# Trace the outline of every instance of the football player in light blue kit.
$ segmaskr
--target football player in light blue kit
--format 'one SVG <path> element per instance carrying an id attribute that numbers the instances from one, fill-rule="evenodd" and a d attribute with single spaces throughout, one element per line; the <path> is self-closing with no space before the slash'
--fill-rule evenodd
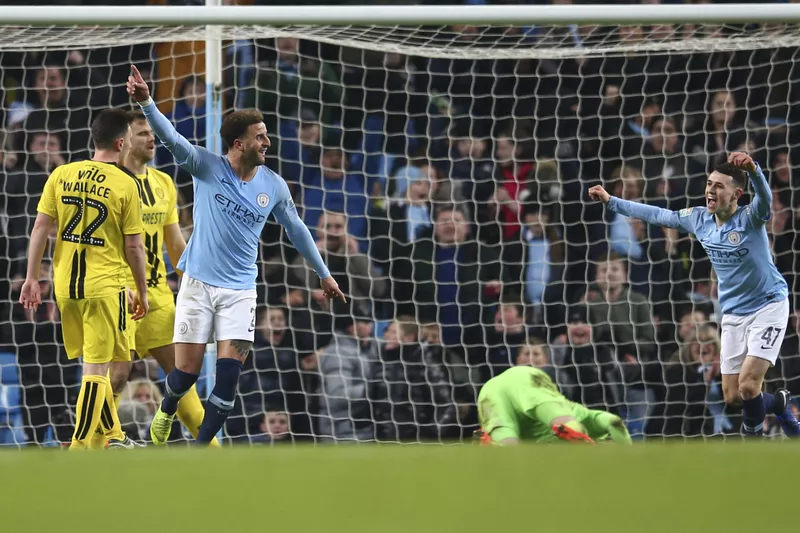
<path id="1" fill-rule="evenodd" d="M 291 241 L 320 277 L 321 287 L 328 298 L 345 298 L 325 264 L 308 229 L 300 219 L 285 181 L 265 166 L 265 154 L 270 145 L 262 115 L 256 111 L 237 111 L 225 117 L 219 133 L 227 150 L 224 156 L 190 144 L 157 108 L 151 99 L 148 87 L 135 66 L 126 86 L 129 94 L 140 106 L 155 134 L 174 156 L 177 163 L 193 176 L 195 199 L 193 211 L 194 227 L 191 237 L 176 269 L 183 273 L 176 305 L 174 338 L 176 367 L 166 378 L 166 395 L 152 422 L 150 431 L 153 444 L 161 445 L 167 441 L 179 400 L 197 380 L 202 366 L 206 344 L 213 338 L 217 341 L 216 384 L 208 399 L 196 442 L 208 445 L 220 430 L 233 407 L 239 376 L 254 339 L 256 300 L 257 257 L 261 233 L 270 213 L 283 225 Z"/>
<path id="2" fill-rule="evenodd" d="M 800 426 L 790 410 L 790 392 L 782 388 L 774 395 L 762 392 L 763 380 L 768 369 L 776 362 L 788 322 L 789 308 L 787 283 L 774 264 L 765 225 L 771 215 L 772 192 L 760 167 L 745 153 L 736 152 L 729 155 L 728 163 L 719 166 L 708 176 L 706 190 L 706 209 L 694 208 L 672 211 L 612 197 L 599 185 L 589 189 L 590 198 L 606 203 L 609 210 L 656 225 L 679 229 L 694 234 L 708 255 L 718 279 L 718 295 L 723 316 L 721 323 L 721 366 L 723 393 L 727 404 L 743 403 L 743 428 L 745 435 L 762 435 L 765 414 L 774 413 L 788 437 L 800 437 Z M 752 182 L 755 195 L 751 205 L 738 207 L 738 200 L 747 188 L 748 180 Z"/>

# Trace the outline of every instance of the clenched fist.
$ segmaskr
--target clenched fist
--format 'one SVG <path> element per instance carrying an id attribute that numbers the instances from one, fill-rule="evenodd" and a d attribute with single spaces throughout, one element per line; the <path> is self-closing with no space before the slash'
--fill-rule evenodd
<path id="1" fill-rule="evenodd" d="M 591 199 L 596 201 L 600 201 L 605 204 L 610 200 L 610 195 L 603 187 L 599 185 L 595 185 L 590 188 L 588 192 Z"/>

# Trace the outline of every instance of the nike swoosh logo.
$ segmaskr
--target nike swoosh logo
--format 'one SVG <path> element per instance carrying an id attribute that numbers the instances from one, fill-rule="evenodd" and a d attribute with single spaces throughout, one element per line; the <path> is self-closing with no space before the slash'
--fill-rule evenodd
<path id="1" fill-rule="evenodd" d="M 225 179 L 223 179 L 220 181 L 224 184 L 232 185 L 231 184 L 231 182 Z"/>

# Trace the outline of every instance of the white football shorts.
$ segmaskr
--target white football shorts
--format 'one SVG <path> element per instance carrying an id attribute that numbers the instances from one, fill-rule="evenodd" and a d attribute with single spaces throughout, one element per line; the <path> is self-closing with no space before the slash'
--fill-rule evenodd
<path id="1" fill-rule="evenodd" d="M 739 374 L 744 361 L 747 356 L 753 356 L 769 361 L 773 367 L 776 363 L 784 337 L 789 315 L 789 303 L 787 299 L 772 303 L 747 316 L 723 315 L 721 325 L 721 374 Z"/>
<path id="2" fill-rule="evenodd" d="M 256 289 L 241 290 L 229 289 L 211 286 L 184 274 L 177 297 L 173 343 L 186 343 L 205 344 L 213 341 L 230 340 L 243 340 L 252 342 L 254 338 L 256 307 Z"/>

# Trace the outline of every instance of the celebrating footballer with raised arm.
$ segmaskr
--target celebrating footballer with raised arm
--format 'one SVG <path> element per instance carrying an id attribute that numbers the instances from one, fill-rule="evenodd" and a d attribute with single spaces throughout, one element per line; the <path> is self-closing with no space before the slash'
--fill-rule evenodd
<path id="1" fill-rule="evenodd" d="M 308 229 L 299 217 L 287 185 L 283 179 L 263 165 L 270 143 L 261 113 L 254 110 L 235 111 L 223 120 L 220 132 L 226 155 L 218 155 L 189 143 L 157 108 L 151 98 L 149 89 L 136 67 L 132 65 L 132 73 L 127 82 L 127 91 L 139 105 L 158 138 L 174 156 L 176 163 L 193 176 L 195 199 L 193 211 L 194 229 L 177 267 L 183 274 L 177 299 L 174 334 L 175 352 L 175 368 L 166 378 L 166 395 L 152 422 L 150 432 L 153 443 L 159 445 L 167 441 L 179 401 L 196 382 L 202 367 L 206 345 L 213 337 L 217 343 L 216 383 L 206 403 L 205 414 L 196 441 L 207 445 L 220 430 L 233 407 L 239 376 L 254 339 L 256 304 L 257 257 L 261 233 L 270 213 L 283 225 L 290 240 L 319 276 L 324 294 L 329 298 L 346 299 L 325 264 Z"/>
<path id="2" fill-rule="evenodd" d="M 56 224 L 57 230 L 54 255 L 55 293 L 60 313 L 65 348 L 70 359 L 81 357 L 83 364 L 82 383 L 76 406 L 76 423 L 70 450 L 92 448 L 96 432 L 107 436 L 109 447 L 133 448 L 134 444 L 121 430 L 108 376 L 112 361 L 129 361 L 127 279 L 130 270 L 136 290 L 133 300 L 133 320 L 139 320 L 147 314 L 148 306 L 140 197 L 135 178 L 121 165 L 130 146 L 130 129 L 126 110 L 108 109 L 98 113 L 90 128 L 95 151 L 92 159 L 58 166 L 49 176 L 38 205 L 38 213 L 30 239 L 27 272 L 20 299 L 26 309 L 36 309 L 41 302 L 39 278 L 42 259 L 51 229 Z"/>
<path id="3" fill-rule="evenodd" d="M 611 211 L 661 226 L 680 229 L 694 234 L 708 255 L 718 279 L 719 301 L 723 315 L 721 323 L 721 367 L 723 391 L 726 404 L 742 403 L 743 411 L 743 432 L 748 436 L 762 435 L 765 416 L 769 413 L 775 414 L 788 437 L 800 437 L 800 426 L 791 411 L 789 390 L 781 389 L 774 395 L 762 392 L 763 380 L 768 369 L 776 363 L 789 315 L 788 285 L 774 264 L 765 225 L 771 215 L 772 193 L 766 178 L 758 165 L 746 153 L 736 152 L 729 155 L 728 162 L 717 167 L 708 177 L 705 193 L 706 208 L 691 208 L 673 211 L 611 197 L 601 185 L 590 188 L 588 193 L 592 199 L 605 203 Z M 753 202 L 746 206 L 739 206 L 738 201 L 748 186 L 752 182 L 754 193 Z"/>

